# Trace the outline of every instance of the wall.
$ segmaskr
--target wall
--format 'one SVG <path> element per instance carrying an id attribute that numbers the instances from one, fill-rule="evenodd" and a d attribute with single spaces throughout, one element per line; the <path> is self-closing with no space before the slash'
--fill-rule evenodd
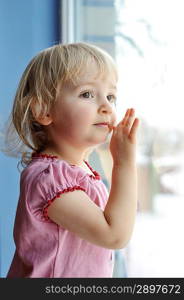
<path id="1" fill-rule="evenodd" d="M 11 109 L 13 99 L 19 79 L 23 71 L 30 60 L 36 53 L 44 48 L 49 47 L 59 42 L 59 4 L 60 0 L 28 0 L 30 1 L 18 0 L 14 1 L 10 0 L 0 0 L 0 129 L 2 129 L 4 123 L 8 117 Z M 0 152 L 0 276 L 5 277 L 12 259 L 13 254 L 15 249 L 13 239 L 13 225 L 19 191 L 19 173 L 17 169 L 17 159 L 8 157 Z"/>

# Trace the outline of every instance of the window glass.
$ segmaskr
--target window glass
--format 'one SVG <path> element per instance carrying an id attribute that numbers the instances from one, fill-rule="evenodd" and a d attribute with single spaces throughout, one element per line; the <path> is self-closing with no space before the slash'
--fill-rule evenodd
<path id="1" fill-rule="evenodd" d="M 164 0 L 160 1 L 150 0 L 121 0 L 107 1 L 78 0 L 75 6 L 75 40 L 93 43 L 107 50 L 116 60 L 120 75 L 117 105 L 118 120 L 120 120 L 127 107 L 134 107 L 141 122 L 138 139 L 137 159 L 138 169 L 138 210 L 135 227 L 131 240 L 125 249 L 118 251 L 117 258 L 120 252 L 124 258 L 123 262 L 117 259 L 121 265 L 121 271 L 118 267 L 116 271 L 119 276 L 138 277 L 175 277 L 184 276 L 184 264 L 183 260 L 184 244 L 184 239 L 181 232 L 184 225 L 184 187 L 183 183 L 184 173 L 184 139 L 183 106 L 184 93 L 183 84 L 184 61 L 183 57 L 184 49 L 184 38 L 183 34 L 184 22 L 183 16 L 184 2 L 180 0 Z M 103 145 L 98 151 L 108 187 L 110 185 L 112 161 L 109 154 L 107 145 Z"/>

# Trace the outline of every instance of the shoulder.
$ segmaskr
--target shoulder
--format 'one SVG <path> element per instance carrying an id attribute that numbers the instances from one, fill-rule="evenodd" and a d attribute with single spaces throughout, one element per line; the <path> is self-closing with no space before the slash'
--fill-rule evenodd
<path id="1" fill-rule="evenodd" d="M 27 204 L 26 206 L 30 212 L 40 220 L 43 220 L 43 212 L 49 201 L 68 191 L 76 190 L 79 189 L 85 191 L 86 181 L 85 177 L 87 178 L 83 172 L 77 168 L 74 168 L 64 161 L 59 160 L 45 159 L 33 159 L 29 165 L 25 168 L 21 174 L 20 191 L 21 195 L 20 200 Z"/>
<path id="2" fill-rule="evenodd" d="M 21 180 L 22 184 L 37 187 L 41 187 L 42 191 L 47 194 L 49 190 L 50 191 L 57 191 L 65 189 L 69 187 L 77 186 L 85 183 L 88 177 L 86 173 L 81 169 L 71 165 L 66 162 L 67 161 L 57 159 L 47 158 L 34 158 L 28 166 L 24 170 L 21 175 Z"/>
<path id="3" fill-rule="evenodd" d="M 21 198 L 28 203 L 28 205 L 33 214 L 36 215 L 39 213 L 41 220 L 43 217 L 43 212 L 50 202 L 59 197 L 63 194 L 71 191 L 80 190 L 84 191 L 90 198 L 93 201 L 103 209 L 107 200 L 108 194 L 106 190 L 105 186 L 101 180 L 98 180 L 94 175 L 92 179 L 89 174 L 79 167 L 72 165 L 68 164 L 66 161 L 57 159 L 50 159 L 46 158 L 42 159 L 37 159 L 33 159 L 29 165 L 25 168 L 21 175 Z M 93 170 L 93 171 L 95 175 L 95 171 Z"/>

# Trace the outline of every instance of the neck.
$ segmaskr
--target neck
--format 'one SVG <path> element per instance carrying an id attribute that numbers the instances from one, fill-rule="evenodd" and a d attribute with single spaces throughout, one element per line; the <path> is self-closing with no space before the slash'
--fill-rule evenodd
<path id="1" fill-rule="evenodd" d="M 47 154 L 57 156 L 57 157 L 66 161 L 71 164 L 79 166 L 81 166 L 85 163 L 83 161 L 87 159 L 87 152 L 89 152 L 89 149 L 86 149 L 82 151 L 77 150 L 72 147 L 67 145 L 67 147 L 65 147 L 63 146 L 58 148 L 54 147 L 47 147 L 43 152 L 42 150 L 42 154 Z"/>

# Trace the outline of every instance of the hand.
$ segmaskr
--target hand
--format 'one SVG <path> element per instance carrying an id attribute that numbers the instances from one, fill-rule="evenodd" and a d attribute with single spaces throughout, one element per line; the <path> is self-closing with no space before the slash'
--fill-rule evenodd
<path id="1" fill-rule="evenodd" d="M 118 125 L 115 127 L 113 127 L 113 132 L 110 143 L 110 150 L 113 158 L 114 164 L 114 165 L 119 166 L 123 165 L 127 162 L 129 163 L 133 163 L 135 162 L 136 142 L 136 136 L 139 124 L 139 119 L 135 117 L 135 110 L 133 109 L 127 109 L 126 113 L 122 121 L 120 121 Z"/>

